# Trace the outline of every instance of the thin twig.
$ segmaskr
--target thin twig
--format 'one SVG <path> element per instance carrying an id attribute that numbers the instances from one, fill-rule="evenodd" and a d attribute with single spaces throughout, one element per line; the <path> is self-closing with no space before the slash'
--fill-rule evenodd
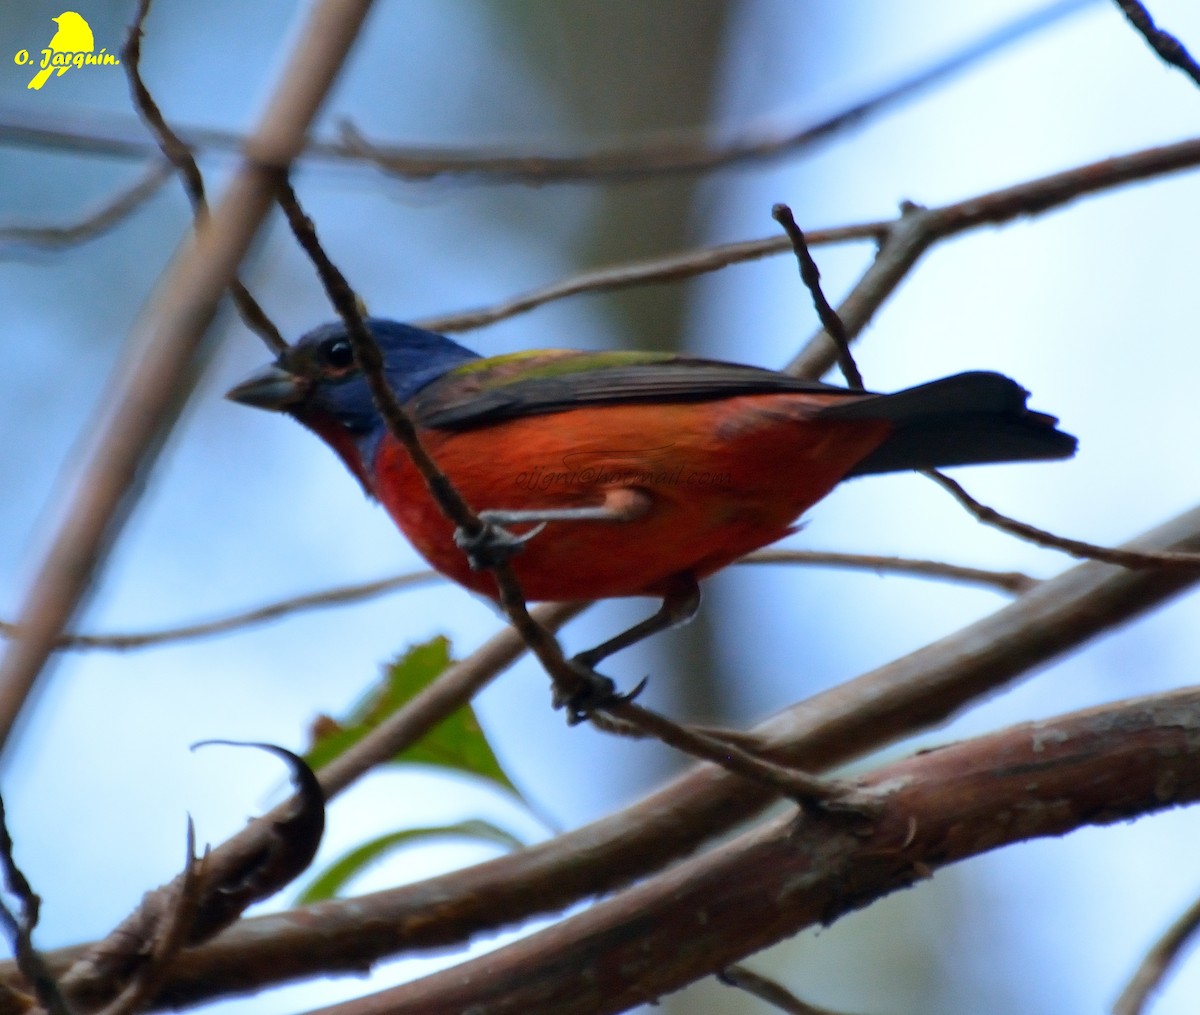
<path id="1" fill-rule="evenodd" d="M 230 281 L 274 199 L 274 175 L 263 167 L 287 165 L 301 148 L 309 126 L 341 66 L 369 8 L 370 0 L 318 0 L 306 10 L 302 27 L 248 145 L 249 154 L 204 229 L 196 231 L 169 266 L 150 311 L 139 318 L 139 333 L 130 339 L 138 351 L 121 362 L 110 393 L 84 431 L 90 443 L 69 477 L 71 491 L 45 552 L 26 587 L 16 621 L 23 635 L 9 645 L 0 665 L 0 748 L 5 744 L 54 647 L 55 642 L 105 563 L 108 551 L 132 507 L 212 344 L 207 331 Z"/>
<path id="2" fill-rule="evenodd" d="M 835 553 L 826 549 L 757 549 L 739 560 L 737 564 L 802 564 L 817 567 L 842 567 L 856 571 L 874 571 L 878 576 L 888 572 L 919 578 L 934 578 L 943 581 L 977 585 L 1019 596 L 1043 582 L 1021 571 L 991 571 L 982 567 L 969 567 L 959 564 L 948 564 L 942 560 L 919 560 L 908 557 L 880 557 L 867 553 Z"/>
<path id="3" fill-rule="evenodd" d="M 100 1011 L 97 1015 L 133 1015 L 149 1005 L 168 977 L 172 962 L 186 943 L 201 902 L 204 859 L 195 855 L 195 823 L 189 817 L 187 826 L 186 855 L 183 873 L 173 886 L 174 894 L 171 904 L 162 915 L 159 926 L 149 946 L 147 960 L 117 996 Z"/>
<path id="4" fill-rule="evenodd" d="M 1142 552 L 1102 546 L 1057 535 L 1002 514 L 972 497 L 959 483 L 937 470 L 927 470 L 922 473 L 946 490 L 970 513 L 981 522 L 1029 542 L 1042 546 L 1059 550 L 1077 558 L 1088 559 L 1133 569 L 1156 568 L 1170 568 L 1200 572 L 1200 553 Z"/>
<path id="5" fill-rule="evenodd" d="M 32 932 L 38 923 L 41 901 L 16 863 L 13 853 L 14 845 L 9 831 L 3 801 L 0 797 L 0 869 L 3 875 L 5 889 L 16 898 L 20 908 L 20 916 L 12 914 L 4 902 L 0 899 L 0 922 L 9 935 L 18 968 L 32 987 L 40 1005 L 50 1015 L 71 1015 L 71 1010 L 63 996 L 51 968 L 32 943 Z"/>
<path id="6" fill-rule="evenodd" d="M 979 226 L 1003 224 L 1021 215 L 1039 214 L 1095 192 L 1200 165 L 1200 138 L 1082 165 L 1034 181 L 978 195 L 940 208 L 925 208 L 906 202 L 898 219 L 813 230 L 805 235 L 810 246 L 871 239 L 882 247 L 874 262 L 837 312 L 851 339 L 858 334 L 923 253 L 938 240 Z M 793 250 L 788 237 L 774 236 L 681 252 L 647 261 L 623 263 L 584 272 L 484 308 L 424 318 L 414 322 L 431 330 L 453 332 L 473 329 L 524 313 L 553 301 L 579 294 L 615 291 L 628 287 L 677 281 Z M 805 376 L 818 376 L 836 362 L 836 350 L 822 330 L 787 369 Z"/>
<path id="7" fill-rule="evenodd" d="M 205 223 L 209 214 L 203 178 L 190 148 L 170 127 L 141 76 L 140 65 L 143 26 L 153 0 L 139 0 L 135 18 L 128 31 L 121 55 L 135 108 L 158 142 L 162 155 L 175 167 L 192 207 L 198 225 Z M 230 294 L 240 316 L 247 327 L 259 336 L 270 350 L 277 354 L 287 348 L 287 343 L 267 314 L 236 275 L 229 283 Z"/>
<path id="8" fill-rule="evenodd" d="M 444 579 L 436 571 L 427 570 L 402 574 L 378 580 L 341 586 L 280 600 L 213 620 L 179 625 L 152 631 L 104 634 L 64 633 L 55 640 L 56 650 L 101 650 L 124 651 L 155 647 L 179 641 L 231 632 L 307 610 L 347 605 Z M 988 570 L 936 561 L 891 556 L 788 549 L 764 549 L 748 554 L 736 564 L 785 564 L 862 570 L 882 574 L 890 573 L 973 584 L 1012 594 L 1020 594 L 1035 586 L 1039 580 L 1021 572 Z M 17 637 L 20 630 L 13 624 L 0 620 L 0 637 Z"/>
<path id="9" fill-rule="evenodd" d="M 786 128 L 776 133 L 747 137 L 716 147 L 670 139 L 666 144 L 652 140 L 621 148 L 556 159 L 543 155 L 498 156 L 475 149 L 451 150 L 440 148 L 378 146 L 372 150 L 390 159 L 395 173 L 419 180 L 444 175 L 540 186 L 576 178 L 565 172 L 574 160 L 577 169 L 587 169 L 590 163 L 614 165 L 625 176 L 649 176 L 698 172 L 759 159 L 794 155 L 823 140 L 927 89 L 1086 7 L 1091 0 L 1060 0 L 1030 14 L 1022 15 L 971 42 L 949 56 L 814 123 Z M 75 122 L 48 129 L 45 114 L 25 118 L 18 109 L 10 109 L 0 121 L 0 142 L 126 158 L 153 157 L 158 150 L 124 122 L 105 122 L 95 111 Z M 191 149 L 223 153 L 241 153 L 248 138 L 232 132 L 190 126 L 177 131 Z M 341 164 L 374 162 L 370 154 L 354 144 L 320 139 L 308 142 L 302 154 L 305 160 Z"/>
<path id="10" fill-rule="evenodd" d="M 448 668 L 437 679 L 316 774 L 326 800 L 331 800 L 370 770 L 389 761 L 469 702 L 480 690 L 516 661 L 527 650 L 524 642 L 512 627 L 506 627 L 466 658 Z M 145 926 L 154 901 L 167 887 L 146 894 L 140 904 L 113 932 L 75 956 L 65 977 L 73 996 L 84 995 L 90 1000 L 104 1000 L 113 982 L 135 974 L 140 963 L 146 961 L 144 936 L 126 930 Z M 206 874 L 219 881 L 223 872 L 240 871 L 269 849 L 278 824 L 290 815 L 290 800 L 255 820 L 206 857 Z M 540 605 L 535 611 L 538 622 L 554 630 L 587 607 L 581 603 Z"/>
<path id="11" fill-rule="evenodd" d="M 1179 916 L 1156 942 L 1146 955 L 1114 1005 L 1112 1015 L 1140 1015 L 1144 1012 L 1152 994 L 1159 986 L 1173 964 L 1179 959 L 1182 952 L 1200 929 L 1200 899 L 1197 899 Z"/>
<path id="12" fill-rule="evenodd" d="M 1177 68 L 1189 77 L 1196 85 L 1200 87 L 1200 66 L 1180 40 L 1172 34 L 1158 28 L 1153 19 L 1142 3 L 1137 0 L 1113 0 L 1127 19 L 1164 62 Z"/>
<path id="13" fill-rule="evenodd" d="M 740 965 L 732 965 L 716 974 L 716 978 L 723 983 L 742 990 L 760 999 L 788 1015 L 847 1015 L 803 1001 L 777 982 Z"/>
<path id="14" fill-rule="evenodd" d="M 640 261 L 626 262 L 586 271 L 483 308 L 421 319 L 413 323 L 433 331 L 454 332 L 474 329 L 526 312 L 548 303 L 579 294 L 619 291 L 630 287 L 679 281 L 739 264 L 787 252 L 791 247 L 787 237 L 771 236 L 760 239 L 721 244 Z M 880 221 L 811 231 L 807 236 L 811 245 L 821 245 L 863 240 L 884 241 L 891 223 Z"/>
<path id="15" fill-rule="evenodd" d="M 856 338 L 924 253 L 941 240 L 984 225 L 998 225 L 1063 206 L 1079 198 L 1141 180 L 1196 166 L 1200 161 L 1200 137 L 1109 158 L 935 208 L 926 208 L 911 202 L 903 203 L 900 217 L 893 223 L 874 261 L 836 310 L 850 338 Z M 836 346 L 823 329 L 815 335 L 785 369 L 796 376 L 818 378 L 836 363 Z"/>
<path id="16" fill-rule="evenodd" d="M 1088 0 L 1062 0 L 996 28 L 947 57 L 843 109 L 807 125 L 779 133 L 739 139 L 714 148 L 707 141 L 679 140 L 674 136 L 646 141 L 629 147 L 597 151 L 581 155 L 516 155 L 471 151 L 462 153 L 375 144 L 367 140 L 355 126 L 345 121 L 341 124 L 341 142 L 350 153 L 371 161 L 389 173 L 411 179 L 425 180 L 448 174 L 492 180 L 542 184 L 581 181 L 625 180 L 650 176 L 708 173 L 723 168 L 799 154 L 991 55 L 1014 42 L 1031 35 L 1086 6 Z"/>
<path id="17" fill-rule="evenodd" d="M 951 564 L 939 561 L 873 555 L 786 549 L 763 549 L 747 555 L 737 562 L 741 564 L 795 564 L 872 571 L 879 574 L 891 573 L 978 585 L 1016 595 L 1022 594 L 1040 584 L 1040 580 L 1019 571 L 997 571 Z"/>
<path id="18" fill-rule="evenodd" d="M 827 334 L 833 339 L 837 352 L 838 364 L 849 387 L 858 390 L 865 390 L 863 380 L 850 348 L 850 341 L 845 328 L 837 313 L 826 298 L 820 283 L 820 271 L 812 256 L 804 233 L 796 222 L 790 206 L 777 202 L 772 209 L 772 216 L 784 229 L 797 259 L 802 280 L 809 291 L 821 322 Z"/>
<path id="19" fill-rule="evenodd" d="M 818 777 L 788 766 L 776 763 L 733 741 L 715 733 L 677 723 L 630 700 L 624 698 L 603 705 L 598 709 L 635 728 L 641 735 L 654 737 L 663 743 L 696 758 L 713 762 L 733 773 L 755 781 L 805 805 L 839 806 L 848 809 L 866 809 L 857 798 L 852 785 L 838 780 Z"/>
<path id="20" fill-rule="evenodd" d="M 155 631 L 107 634 L 65 633 L 56 638 L 55 648 L 61 650 L 87 650 L 98 649 L 122 651 L 158 646 L 164 644 L 233 631 L 306 610 L 349 604 L 366 600 L 391 592 L 416 586 L 442 578 L 436 572 L 428 570 L 403 574 L 381 580 L 338 587 L 322 591 L 289 598 L 213 620 L 171 627 Z M 19 629 L 14 625 L 0 620 L 0 637 L 18 637 Z"/>
<path id="21" fill-rule="evenodd" d="M 66 225 L 50 225 L 38 226 L 20 225 L 0 226 L 0 243 L 10 244 L 15 247 L 64 248 L 101 236 L 120 223 L 155 194 L 172 174 L 170 163 L 155 158 L 132 185 L 122 188 L 79 221 Z"/>

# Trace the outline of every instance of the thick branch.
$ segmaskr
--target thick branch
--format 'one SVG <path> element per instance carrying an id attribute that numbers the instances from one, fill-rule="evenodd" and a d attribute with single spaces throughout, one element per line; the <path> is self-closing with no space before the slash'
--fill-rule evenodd
<path id="1" fill-rule="evenodd" d="M 408 951 L 461 944 L 472 936 L 560 910 L 578 900 L 617 889 L 695 850 L 702 842 L 737 825 L 770 803 L 773 795 L 712 765 L 702 765 L 632 807 L 542 844 L 413 885 L 243 921 L 210 943 L 182 954 L 158 1004 L 179 1006 L 325 972 L 359 972 L 373 962 Z M 967 704 L 1002 687 L 1024 673 L 1153 608 L 1193 585 L 1195 578 L 1181 572 L 1131 571 L 1089 561 L 1037 586 L 1014 603 L 944 639 L 786 710 L 755 730 L 774 759 L 814 772 L 841 764 L 949 718 Z M 1195 509 L 1130 544 L 1143 549 L 1200 550 L 1200 509 Z M 76 958 L 79 948 L 48 954 L 56 970 Z M 15 970 L 0 966 L 0 982 L 14 982 Z"/>
<path id="2" fill-rule="evenodd" d="M 374 766 L 389 760 L 465 704 L 484 686 L 520 656 L 526 646 L 511 628 L 506 628 L 466 659 L 451 667 L 429 686 L 353 746 L 317 773 L 322 793 L 329 800 Z M 107 938 L 84 949 L 72 950 L 69 972 L 63 977 L 64 989 L 91 1002 L 103 1002 L 147 961 L 146 927 L 153 923 L 155 897 L 179 888 L 180 877 L 166 888 L 148 893 L 139 906 Z M 295 804 L 290 799 L 246 827 L 205 858 L 206 878 L 219 884 L 267 848 L 278 822 L 286 819 Z M 553 629 L 577 614 L 585 604 L 545 604 L 536 611 L 538 621 Z"/>
<path id="3" fill-rule="evenodd" d="M 321 1009 L 319 1015 L 437 1015 L 475 1011 L 498 1015 L 604 1015 L 649 1002 L 816 923 L 824 924 L 924 878 L 940 867 L 1025 839 L 1061 835 L 1081 827 L 1125 820 L 1200 799 L 1200 691 L 1194 689 L 1131 701 L 1020 726 L 916 756 L 869 774 L 861 789 L 884 807 L 868 826 L 855 816 L 784 817 L 546 930 L 444 972 L 358 1000 Z"/>

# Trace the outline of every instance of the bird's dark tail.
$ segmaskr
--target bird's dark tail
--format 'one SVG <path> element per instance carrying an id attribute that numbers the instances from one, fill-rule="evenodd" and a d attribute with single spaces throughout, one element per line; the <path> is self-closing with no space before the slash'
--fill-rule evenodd
<path id="1" fill-rule="evenodd" d="M 893 434 L 849 472 L 849 476 L 973 464 L 1068 458 L 1074 454 L 1078 441 L 1072 436 L 1056 428 L 1057 418 L 1026 408 L 1028 393 L 1010 378 L 991 372 L 967 372 L 887 395 L 875 395 L 835 404 L 821 411 L 821 418 L 890 420 L 895 426 Z"/>

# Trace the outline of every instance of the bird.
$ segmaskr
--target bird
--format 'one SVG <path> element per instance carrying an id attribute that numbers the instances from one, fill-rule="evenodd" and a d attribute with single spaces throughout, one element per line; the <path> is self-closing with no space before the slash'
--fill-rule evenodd
<path id="1" fill-rule="evenodd" d="M 94 36 L 88 22 L 75 11 L 65 11 L 58 16 L 51 19 L 59 26 L 46 48 L 53 53 L 95 52 Z M 40 70 L 28 83 L 27 89 L 39 90 L 56 70 L 60 77 L 73 65 L 67 63 Z"/>
<path id="2" fill-rule="evenodd" d="M 655 614 L 571 660 L 588 672 L 612 653 L 692 617 L 700 605 L 699 582 L 743 556 L 796 531 L 798 518 L 843 480 L 874 474 L 972 464 L 1061 459 L 1074 455 L 1078 441 L 1057 427 L 1057 418 L 1026 408 L 1028 392 L 1004 374 L 982 371 L 961 373 L 887 395 L 845 388 L 749 365 L 656 352 L 549 349 L 483 357 L 443 335 L 381 317 L 364 320 L 381 354 L 384 376 L 432 459 L 486 526 L 482 539 L 459 532 L 442 511 L 405 449 L 376 408 L 343 322 L 328 323 L 306 333 L 270 365 L 227 392 L 233 402 L 288 414 L 322 439 L 433 568 L 475 593 L 498 600 L 498 584 L 486 565 L 506 555 L 528 601 L 568 601 L 651 595 L 662 602 Z"/>

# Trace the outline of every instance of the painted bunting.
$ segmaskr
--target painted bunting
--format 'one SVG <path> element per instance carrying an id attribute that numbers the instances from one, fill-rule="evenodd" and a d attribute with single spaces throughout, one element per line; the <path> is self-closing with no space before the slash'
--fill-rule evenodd
<path id="1" fill-rule="evenodd" d="M 445 518 L 405 451 L 377 412 L 342 324 L 327 324 L 306 334 L 271 366 L 228 392 L 235 402 L 288 413 L 326 441 L 434 569 L 474 591 L 496 599 L 495 578 L 481 566 L 496 549 L 515 551 L 511 564 L 529 600 L 581 600 L 644 595 L 663 599 L 657 614 L 574 659 L 589 668 L 609 654 L 692 616 L 699 604 L 698 580 L 793 531 L 796 518 L 846 477 L 977 463 L 1069 458 L 1077 440 L 1056 428 L 1056 418 L 1026 408 L 1027 392 L 1006 376 L 987 372 L 963 373 L 888 395 L 850 390 L 746 365 L 649 352 L 532 351 L 484 358 L 442 335 L 384 319 L 367 319 L 383 358 L 388 383 L 417 426 L 423 445 L 470 506 L 489 524 L 487 547 L 472 544 Z"/>

